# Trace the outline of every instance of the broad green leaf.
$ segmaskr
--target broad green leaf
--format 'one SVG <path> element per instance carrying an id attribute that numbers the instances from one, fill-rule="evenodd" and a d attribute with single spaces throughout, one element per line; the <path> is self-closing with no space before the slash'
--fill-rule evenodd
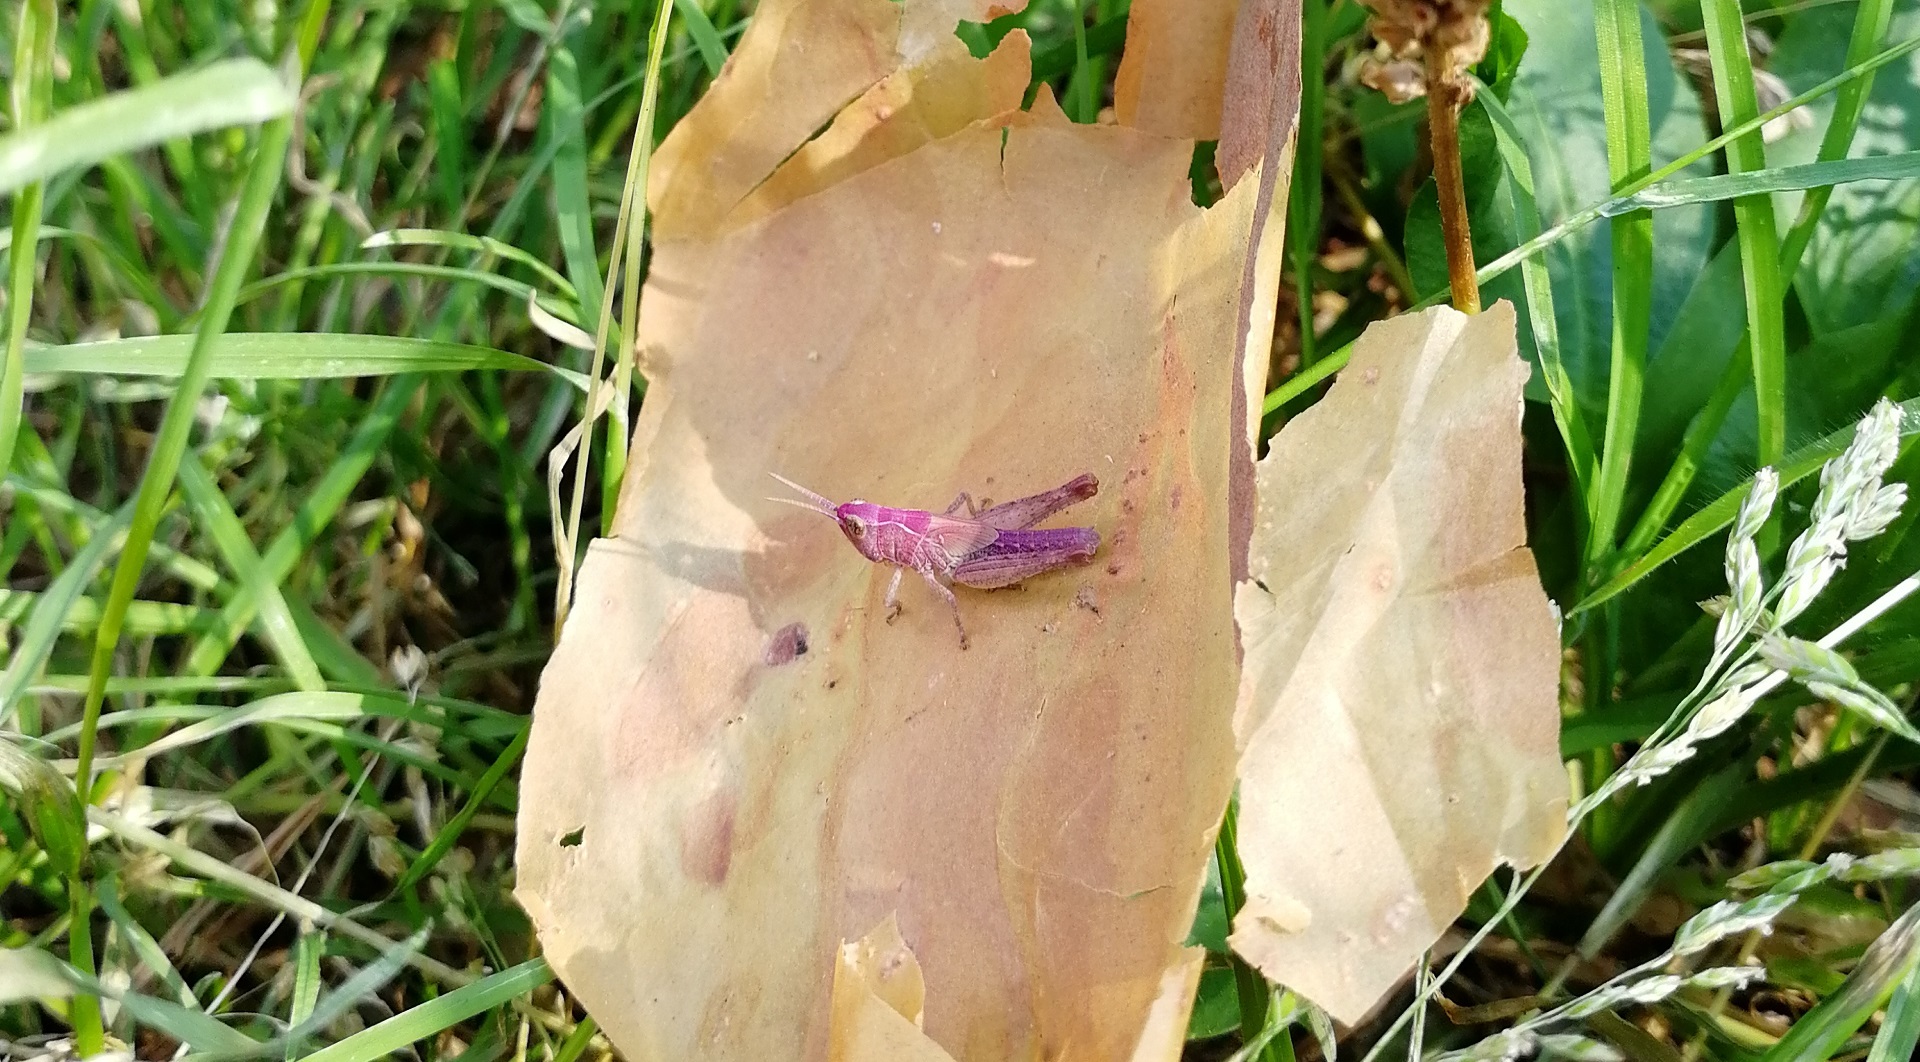
<path id="1" fill-rule="evenodd" d="M 1531 154 L 1538 210 L 1549 228 L 1588 206 L 1611 198 L 1593 5 L 1549 0 L 1507 0 L 1502 10 L 1522 24 L 1529 36 L 1528 50 L 1507 103 Z M 1611 338 L 1612 242 L 1603 229 L 1563 235 L 1547 253 L 1564 362 L 1584 413 L 1593 419 L 1604 409 Z M 1693 206 L 1655 213 L 1650 348 L 1656 349 L 1675 321 L 1692 277 L 1705 265 L 1713 230 L 1712 210 Z M 1697 147 L 1706 138 L 1702 109 L 1694 87 L 1675 71 L 1657 21 L 1643 13 L 1641 32 L 1647 75 L 1647 105 L 1653 133 L 1652 158 L 1656 167 Z M 1533 383 L 1529 394 L 1544 400 L 1544 389 Z"/>
<path id="2" fill-rule="evenodd" d="M 1879 318 L 1920 291 L 1920 181 L 1838 188 L 1823 213 L 1794 282 L 1814 333 L 1831 332 Z M 1796 15 L 1776 43 L 1768 68 L 1797 92 L 1806 89 L 1842 68 L 1855 15 L 1855 4 L 1817 6 Z M 1920 65 L 1897 62 L 1879 71 L 1849 153 L 1856 159 L 1912 152 L 1920 148 Z M 1814 158 L 1834 102 L 1828 97 L 1808 106 L 1814 122 L 1769 147 L 1769 160 L 1778 166 Z M 1902 0 L 1896 7 L 1886 42 L 1910 41 L 1920 36 L 1920 4 Z M 1798 209 L 1799 195 L 1780 196 L 1783 217 Z"/>

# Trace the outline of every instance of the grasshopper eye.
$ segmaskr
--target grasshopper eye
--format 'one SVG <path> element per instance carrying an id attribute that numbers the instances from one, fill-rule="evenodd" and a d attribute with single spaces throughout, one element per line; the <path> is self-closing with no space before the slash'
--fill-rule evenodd
<path id="1" fill-rule="evenodd" d="M 862 538 L 866 534 L 867 526 L 860 518 L 853 516 L 847 516 L 844 520 L 844 525 L 848 534 L 854 538 Z"/>

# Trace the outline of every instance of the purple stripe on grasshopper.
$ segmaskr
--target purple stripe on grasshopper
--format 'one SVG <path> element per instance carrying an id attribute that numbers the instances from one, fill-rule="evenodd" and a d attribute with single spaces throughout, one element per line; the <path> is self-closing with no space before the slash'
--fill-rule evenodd
<path id="1" fill-rule="evenodd" d="M 978 589 L 993 589 L 1009 586 L 1058 567 L 1088 563 L 1098 548 L 1101 539 L 1094 529 L 1081 527 L 1041 530 L 1004 530 L 987 546 L 961 559 L 952 570 L 951 577 L 954 582 Z"/>

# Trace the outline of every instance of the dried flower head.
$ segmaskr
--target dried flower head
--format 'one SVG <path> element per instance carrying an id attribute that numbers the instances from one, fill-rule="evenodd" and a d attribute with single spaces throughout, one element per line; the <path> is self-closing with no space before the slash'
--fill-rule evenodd
<path id="1" fill-rule="evenodd" d="M 1485 55 L 1490 39 L 1490 27 L 1486 16 L 1492 0 L 1362 0 L 1373 13 L 1369 26 L 1380 47 L 1362 66 L 1360 81 L 1384 93 L 1393 102 L 1405 102 L 1431 91 L 1431 73 L 1437 65 L 1439 76 L 1461 105 L 1472 98 L 1471 81 L 1460 75 Z M 1429 56 L 1439 59 L 1437 64 L 1428 64 Z"/>

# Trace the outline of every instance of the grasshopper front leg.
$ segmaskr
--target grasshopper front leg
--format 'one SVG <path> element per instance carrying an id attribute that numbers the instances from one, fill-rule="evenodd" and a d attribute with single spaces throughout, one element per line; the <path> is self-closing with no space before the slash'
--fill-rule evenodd
<path id="1" fill-rule="evenodd" d="M 899 592 L 906 569 L 901 567 L 896 567 L 884 600 L 884 613 L 885 621 L 890 624 L 896 619 L 901 610 L 898 598 Z"/>
<path id="2" fill-rule="evenodd" d="M 969 639 L 960 615 L 957 599 L 951 589 L 943 583 L 932 570 L 916 568 L 930 587 L 944 598 L 950 609 L 959 638 L 961 650 L 966 650 L 969 646 Z"/>
<path id="3" fill-rule="evenodd" d="M 970 643 L 960 616 L 956 596 L 932 571 L 916 567 L 929 586 L 946 600 L 952 613 L 962 649 L 966 649 Z M 884 602 L 885 618 L 890 625 L 901 612 L 898 596 L 907 567 L 895 568 Z"/>

